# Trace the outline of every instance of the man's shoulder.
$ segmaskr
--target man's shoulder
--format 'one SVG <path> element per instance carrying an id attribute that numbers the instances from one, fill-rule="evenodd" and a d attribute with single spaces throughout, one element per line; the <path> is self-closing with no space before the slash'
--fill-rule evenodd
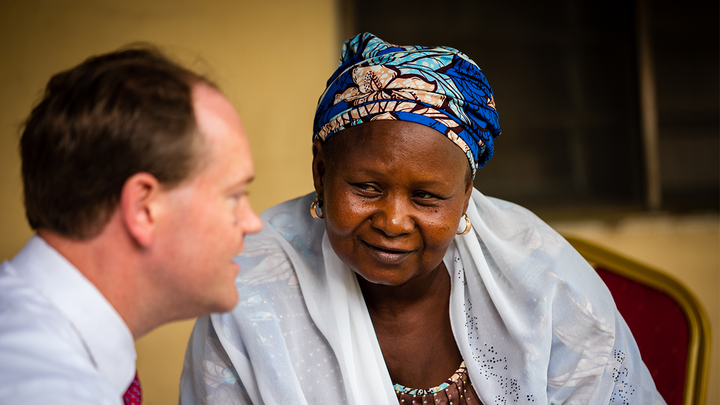
<path id="1" fill-rule="evenodd" d="M 0 265 L 0 352 L 4 360 L 0 366 L 0 373 L 5 373 L 7 368 L 18 367 L 25 367 L 25 362 L 29 357 L 38 362 L 43 354 L 55 356 L 55 361 L 63 361 L 61 353 L 64 357 L 75 352 L 84 354 L 85 350 L 72 325 L 44 294 L 24 279 L 18 276 L 10 264 L 6 262 Z"/>
<path id="2" fill-rule="evenodd" d="M 45 295 L 25 278 L 20 276 L 17 269 L 10 262 L 6 261 L 0 264 L 0 317 L 14 321 L 13 326 L 19 326 L 24 325 L 28 326 L 47 327 L 48 322 L 52 324 L 54 319 L 62 318 L 57 309 Z M 4 336 L 11 329 L 8 322 L 0 322 L 0 334 Z M 44 322 L 36 322 L 31 318 L 44 318 Z"/>
<path id="3" fill-rule="evenodd" d="M 5 262 L 0 265 L 0 356 L 3 360 L 0 364 L 0 403 L 41 403 L 46 399 L 53 403 L 66 403 L 61 399 L 66 398 L 82 403 L 102 402 L 102 397 L 112 398 L 110 388 L 98 377 L 91 358 L 72 325 L 44 294 L 25 279 L 19 276 L 10 262 Z"/>
<path id="4" fill-rule="evenodd" d="M 28 339 L 37 335 L 44 337 L 44 341 L 51 342 L 56 340 L 81 342 L 73 330 L 72 325 L 41 289 L 34 284 L 31 278 L 23 277 L 20 273 L 23 269 L 16 268 L 12 262 L 6 261 L 0 264 L 0 351 L 4 348 L 3 344 L 8 341 L 10 336 L 22 336 Z M 31 340 L 20 340 L 17 344 L 31 343 Z"/>

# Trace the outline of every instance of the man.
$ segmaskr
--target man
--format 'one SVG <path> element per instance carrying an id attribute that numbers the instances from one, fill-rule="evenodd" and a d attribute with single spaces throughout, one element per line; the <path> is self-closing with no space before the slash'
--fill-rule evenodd
<path id="1" fill-rule="evenodd" d="M 129 49 L 92 58 L 68 71 L 56 75 L 49 81 L 42 102 L 33 110 L 25 126 L 20 145 L 26 214 L 32 228 L 37 232 L 18 255 L 0 267 L 0 404 L 119 404 L 135 373 L 134 340 L 165 322 L 233 309 L 238 299 L 234 281 L 239 269 L 231 258 L 242 251 L 244 234 L 260 231 L 261 222 L 251 209 L 245 190 L 255 173 L 248 143 L 236 110 L 211 82 L 175 64 L 153 49 Z"/>

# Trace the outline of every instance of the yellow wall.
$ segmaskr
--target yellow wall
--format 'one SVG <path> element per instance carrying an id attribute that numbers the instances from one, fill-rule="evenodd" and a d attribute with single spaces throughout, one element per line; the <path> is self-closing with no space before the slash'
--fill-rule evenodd
<path id="1" fill-rule="evenodd" d="M 0 4 L 0 226 L 0 260 L 11 258 L 23 245 L 31 233 L 25 221 L 21 200 L 21 188 L 17 150 L 18 128 L 40 96 L 43 87 L 52 74 L 75 65 L 91 54 L 106 52 L 135 41 L 148 41 L 158 44 L 179 60 L 217 81 L 237 108 L 245 124 L 256 161 L 257 182 L 251 187 L 251 200 L 257 212 L 274 204 L 310 191 L 310 137 L 314 105 L 336 63 L 340 45 L 335 0 L 204 0 L 130 0 L 124 1 L 94 0 L 3 0 Z M 631 219 L 612 226 L 602 223 L 574 223 L 556 224 L 564 231 L 586 237 L 669 272 L 689 286 L 701 299 L 709 313 L 716 337 L 720 333 L 718 296 L 720 267 L 717 217 Z M 175 404 L 183 356 L 192 321 L 185 321 L 161 327 L 138 341 L 138 368 L 143 382 L 146 405 Z M 715 336 L 709 404 L 720 404 L 717 384 L 719 359 L 718 340 Z"/>
<path id="2" fill-rule="evenodd" d="M 131 42 L 148 41 L 159 45 L 172 56 L 217 81 L 238 110 L 244 122 L 256 160 L 257 181 L 251 188 L 251 200 L 256 210 L 262 210 L 282 200 L 311 191 L 310 168 L 310 140 L 314 107 L 327 79 L 336 67 L 341 40 L 337 34 L 334 0 L 244 0 L 125 0 L 121 1 L 103 0 L 3 0 L 0 4 L 0 195 L 0 259 L 13 257 L 31 234 L 26 224 L 21 201 L 21 186 L 17 148 L 18 128 L 40 97 L 43 88 L 52 74 L 75 65 L 91 55 L 111 51 Z"/>

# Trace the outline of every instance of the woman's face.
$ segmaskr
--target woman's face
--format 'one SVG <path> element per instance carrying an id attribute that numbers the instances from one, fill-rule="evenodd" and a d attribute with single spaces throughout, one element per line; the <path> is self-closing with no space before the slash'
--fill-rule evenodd
<path id="1" fill-rule="evenodd" d="M 401 285 L 415 278 L 429 273 L 438 267 L 455 235 L 461 218 L 466 209 L 472 190 L 472 183 L 467 181 L 468 161 L 462 151 L 441 133 L 423 125 L 408 122 L 384 120 L 364 124 L 335 133 L 331 151 L 322 149 L 324 145 L 316 141 L 314 150 L 313 171 L 316 191 L 324 202 L 326 228 L 329 240 L 336 254 L 358 274 L 371 283 L 392 286 Z"/>

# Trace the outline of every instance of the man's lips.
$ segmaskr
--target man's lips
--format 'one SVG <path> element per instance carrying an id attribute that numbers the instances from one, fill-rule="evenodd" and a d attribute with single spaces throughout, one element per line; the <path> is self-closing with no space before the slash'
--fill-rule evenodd
<path id="1" fill-rule="evenodd" d="M 363 242 L 368 248 L 368 250 L 373 257 L 378 261 L 390 264 L 395 264 L 400 262 L 414 252 L 414 250 L 402 249 L 373 244 L 363 241 Z"/>

